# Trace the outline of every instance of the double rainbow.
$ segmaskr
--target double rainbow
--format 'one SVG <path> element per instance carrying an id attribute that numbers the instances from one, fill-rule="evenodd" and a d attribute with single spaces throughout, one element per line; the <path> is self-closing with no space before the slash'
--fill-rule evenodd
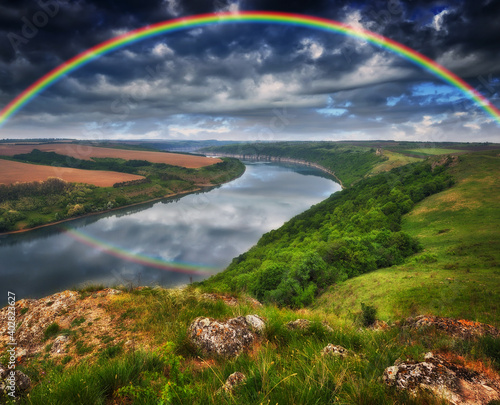
<path id="1" fill-rule="evenodd" d="M 376 33 L 363 29 L 355 28 L 342 23 L 322 18 L 289 13 L 250 11 L 251 12 L 227 13 L 212 13 L 165 21 L 134 30 L 101 43 L 83 52 L 54 69 L 38 80 L 26 89 L 0 111 L 0 127 L 4 124 L 7 120 L 41 92 L 62 77 L 104 54 L 133 43 L 162 34 L 215 24 L 230 23 L 266 23 L 299 26 L 341 34 L 364 40 L 375 45 L 393 52 L 427 70 L 439 78 L 460 90 L 466 97 L 473 101 L 495 119 L 496 123 L 500 123 L 500 111 L 484 96 L 463 80 L 442 66 L 423 55 L 397 42 Z"/>

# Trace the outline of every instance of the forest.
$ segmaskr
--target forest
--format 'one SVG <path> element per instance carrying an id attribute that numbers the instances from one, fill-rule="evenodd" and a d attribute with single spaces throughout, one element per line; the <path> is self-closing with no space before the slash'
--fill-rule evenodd
<path id="1" fill-rule="evenodd" d="M 332 284 L 381 268 L 402 263 L 405 258 L 419 251 L 421 247 L 418 240 L 401 231 L 401 217 L 410 211 L 415 204 L 426 197 L 450 187 L 454 182 L 445 169 L 452 162 L 451 157 L 441 165 L 433 166 L 427 162 L 416 163 L 358 181 L 355 185 L 335 194 L 303 213 L 293 218 L 278 229 L 265 234 L 253 248 L 233 260 L 227 269 L 202 283 L 205 288 L 226 292 L 248 292 L 263 302 L 296 308 L 311 304 L 316 296 Z"/>

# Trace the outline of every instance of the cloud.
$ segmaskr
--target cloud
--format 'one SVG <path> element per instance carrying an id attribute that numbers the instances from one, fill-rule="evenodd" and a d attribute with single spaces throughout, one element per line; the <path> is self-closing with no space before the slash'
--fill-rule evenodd
<path id="1" fill-rule="evenodd" d="M 107 54 L 64 78 L 36 98 L 1 130 L 1 137 L 66 136 L 134 137 L 241 138 L 250 139 L 264 136 L 276 139 L 325 139 L 409 137 L 423 137 L 491 139 L 498 130 L 494 122 L 456 90 L 400 57 L 362 41 L 330 33 L 295 27 L 261 24 L 227 24 L 189 30 L 150 39 Z M 417 50 L 434 59 L 478 88 L 497 104 L 500 72 L 500 31 L 495 17 L 500 11 L 498 2 L 413 1 L 401 3 L 376 0 L 366 5 L 347 2 L 261 0 L 231 1 L 125 0 L 119 3 L 84 0 L 77 2 L 59 1 L 59 10 L 34 36 L 14 50 L 8 39 L 8 33 L 22 35 L 23 21 L 30 21 L 41 8 L 35 1 L 6 1 L 0 8 L 0 74 L 0 103 L 4 105 L 44 73 L 89 47 L 130 30 L 170 18 L 211 11 L 237 12 L 258 9 L 304 13 L 338 20 L 360 28 L 368 28 Z M 285 109 L 293 118 L 287 118 L 286 125 L 277 125 L 276 109 Z"/>

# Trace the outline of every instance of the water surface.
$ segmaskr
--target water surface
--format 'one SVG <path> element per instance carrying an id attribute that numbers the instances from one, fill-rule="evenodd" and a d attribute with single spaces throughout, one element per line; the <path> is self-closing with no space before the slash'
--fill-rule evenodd
<path id="1" fill-rule="evenodd" d="M 226 267 L 232 259 L 252 247 L 263 234 L 282 225 L 287 220 L 339 190 L 340 186 L 329 177 L 316 169 L 297 165 L 257 162 L 246 162 L 246 171 L 240 178 L 206 192 L 187 195 L 181 198 L 167 199 L 84 218 L 53 226 L 0 238 L 0 293 L 7 298 L 7 291 L 14 291 L 18 298 L 38 297 L 88 283 L 174 286 L 206 278 L 208 272 L 217 272 Z M 186 270 L 195 274 L 179 272 Z"/>

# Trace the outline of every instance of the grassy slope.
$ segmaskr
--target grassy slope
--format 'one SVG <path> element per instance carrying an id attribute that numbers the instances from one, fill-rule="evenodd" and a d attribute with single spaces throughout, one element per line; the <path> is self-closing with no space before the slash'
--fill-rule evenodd
<path id="1" fill-rule="evenodd" d="M 451 170 L 457 182 L 452 188 L 421 201 L 403 220 L 403 230 L 418 238 L 426 249 L 405 264 L 366 274 L 333 287 L 317 301 L 316 307 L 329 309 L 341 317 L 358 311 L 361 302 L 374 304 L 378 308 L 380 316 L 385 319 L 395 319 L 402 316 L 425 313 L 464 318 L 500 325 L 500 233 L 498 226 L 500 219 L 498 204 L 500 197 L 500 182 L 497 175 L 500 171 L 500 159 L 496 151 L 461 156 L 459 164 Z"/>
<path id="2" fill-rule="evenodd" d="M 370 175 L 372 175 L 391 170 L 391 169 L 420 161 L 421 159 L 413 157 L 406 156 L 402 154 L 395 152 L 384 150 L 383 155 L 387 160 L 384 161 L 378 164 L 371 170 Z"/>

